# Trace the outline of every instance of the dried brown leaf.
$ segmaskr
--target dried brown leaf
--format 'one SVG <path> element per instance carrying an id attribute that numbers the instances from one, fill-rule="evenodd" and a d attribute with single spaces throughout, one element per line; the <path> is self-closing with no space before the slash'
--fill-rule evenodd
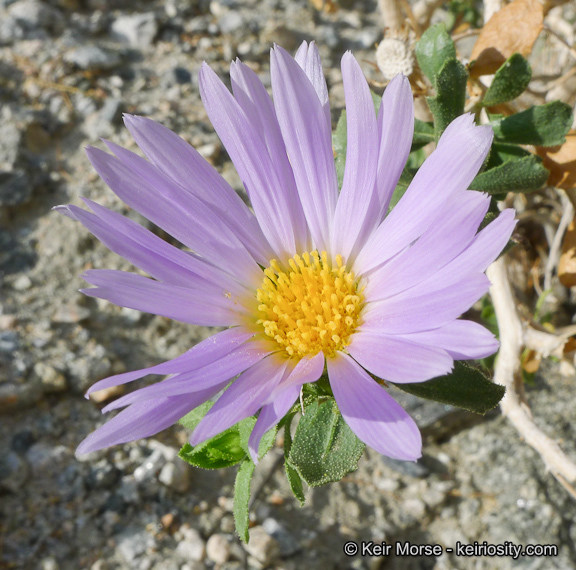
<path id="1" fill-rule="evenodd" d="M 576 219 L 571 222 L 571 223 L 564 237 L 561 255 L 558 266 L 558 276 L 561 283 L 566 287 L 571 287 L 576 286 Z"/>
<path id="2" fill-rule="evenodd" d="M 551 172 L 547 182 L 548 185 L 568 190 L 576 187 L 576 130 L 571 130 L 566 136 L 566 142 L 558 147 L 549 148 L 537 147 L 537 153 L 543 160 L 543 165 Z"/>
<path id="3" fill-rule="evenodd" d="M 537 372 L 540 366 L 542 358 L 541 354 L 531 349 L 525 353 L 523 360 L 522 367 L 524 371 L 530 374 Z"/>
<path id="4" fill-rule="evenodd" d="M 563 350 L 564 355 L 567 355 L 573 352 L 576 352 L 576 338 L 572 337 L 570 337 L 565 344 Z"/>
<path id="5" fill-rule="evenodd" d="M 470 71 L 472 77 L 495 73 L 504 62 L 514 53 L 519 53 L 525 57 L 529 55 L 535 42 L 543 27 L 544 13 L 544 5 L 537 0 L 515 0 L 493 15 L 483 28 L 474 47 L 470 58 L 473 62 Z"/>
<path id="6" fill-rule="evenodd" d="M 338 7 L 336 3 L 331 0 L 310 0 L 312 5 L 317 11 L 327 13 L 333 13 L 337 11 Z"/>

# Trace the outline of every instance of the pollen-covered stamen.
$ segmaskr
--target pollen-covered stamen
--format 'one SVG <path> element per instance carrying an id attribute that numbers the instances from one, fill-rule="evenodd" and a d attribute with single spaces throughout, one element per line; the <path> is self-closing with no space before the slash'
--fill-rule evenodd
<path id="1" fill-rule="evenodd" d="M 313 252 L 295 256 L 286 263 L 287 267 L 281 267 L 277 260 L 272 260 L 269 267 L 264 271 L 265 277 L 257 293 L 259 316 L 257 323 L 263 326 L 265 334 L 275 340 L 289 356 L 301 357 L 322 351 L 329 357 L 349 344 L 351 335 L 361 323 L 360 315 L 364 302 L 364 297 L 352 272 L 347 271 L 341 256 L 337 255 L 333 264 L 326 253 Z"/>

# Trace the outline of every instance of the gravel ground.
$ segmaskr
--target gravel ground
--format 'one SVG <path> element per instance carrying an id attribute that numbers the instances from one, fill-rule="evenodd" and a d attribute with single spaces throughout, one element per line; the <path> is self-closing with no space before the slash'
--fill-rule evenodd
<path id="1" fill-rule="evenodd" d="M 416 464 L 392 461 L 368 450 L 357 473 L 330 487 L 309 490 L 304 509 L 292 498 L 278 461 L 282 451 L 276 447 L 255 471 L 252 540 L 243 546 L 234 533 L 232 497 L 235 469 L 207 473 L 185 465 L 174 454 L 188 436 L 178 426 L 155 437 L 75 459 L 74 449 L 103 419 L 99 412 L 104 402 L 88 402 L 81 396 L 91 383 L 107 375 L 154 364 L 176 356 L 213 331 L 187 326 L 81 296 L 79 273 L 88 268 L 130 269 L 128 263 L 110 253 L 79 225 L 49 210 L 58 203 L 78 203 L 84 195 L 152 227 L 120 203 L 93 172 L 82 148 L 104 137 L 133 149 L 134 144 L 120 122 L 122 111 L 156 118 L 192 143 L 242 193 L 241 184 L 207 118 L 199 99 L 196 73 L 204 60 L 226 79 L 229 62 L 238 55 L 269 82 L 268 53 L 273 41 L 293 51 L 303 39 L 315 39 L 320 46 L 336 118 L 344 100 L 338 61 L 345 50 L 352 48 L 369 78 L 378 81 L 373 48 L 382 35 L 375 1 L 345 2 L 335 14 L 318 13 L 306 0 L 219 1 L 192 0 L 144 1 L 137 5 L 123 0 L 0 0 L 0 568 L 95 570 L 131 569 L 179 570 L 255 568 L 456 569 L 567 569 L 576 567 L 576 504 L 545 470 L 541 460 L 496 411 L 483 418 L 400 396 L 426 433 L 425 456 Z M 527 392 L 537 421 L 572 457 L 576 456 L 576 384 L 555 365 L 547 365 Z M 558 556 L 543 558 L 436 556 L 345 556 L 343 545 L 348 542 L 435 544 L 455 548 L 457 543 L 557 544 Z"/>

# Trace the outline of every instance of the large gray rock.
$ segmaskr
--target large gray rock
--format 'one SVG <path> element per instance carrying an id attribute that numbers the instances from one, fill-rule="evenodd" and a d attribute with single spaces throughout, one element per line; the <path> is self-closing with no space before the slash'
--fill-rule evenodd
<path id="1" fill-rule="evenodd" d="M 111 28 L 114 35 L 121 41 L 126 43 L 135 48 L 144 48 L 150 46 L 153 42 L 158 32 L 158 23 L 153 12 L 120 16 L 114 21 Z"/>
<path id="2" fill-rule="evenodd" d="M 65 57 L 66 61 L 84 70 L 109 70 L 119 65 L 121 59 L 118 53 L 103 49 L 95 45 L 85 45 L 74 49 L 67 53 Z"/>
<path id="3" fill-rule="evenodd" d="M 19 169 L 12 172 L 0 172 L 0 206 L 16 206 L 28 202 L 32 194 L 32 186 L 28 174 L 24 171 Z"/>
<path id="4" fill-rule="evenodd" d="M 14 121 L 7 118 L 8 119 L 0 120 L 0 131 L 2 135 L 0 138 L 0 171 L 12 171 L 16 163 L 19 153 L 22 136 L 22 131 Z"/>
<path id="5" fill-rule="evenodd" d="M 17 19 L 7 14 L 0 14 L 0 46 L 5 45 L 10 45 L 18 40 L 24 39 L 25 31 L 23 27 Z"/>
<path id="6" fill-rule="evenodd" d="M 64 19 L 62 13 L 58 10 L 38 0 L 18 0 L 8 7 L 8 12 L 11 17 L 28 31 L 33 31 L 37 29 L 45 29 L 51 31 L 61 31 L 64 26 Z"/>

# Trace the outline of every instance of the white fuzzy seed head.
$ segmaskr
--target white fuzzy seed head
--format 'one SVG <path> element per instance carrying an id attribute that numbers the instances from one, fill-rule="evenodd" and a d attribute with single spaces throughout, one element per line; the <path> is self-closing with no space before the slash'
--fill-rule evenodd
<path id="1" fill-rule="evenodd" d="M 382 74 L 386 80 L 390 80 L 399 73 L 401 73 L 408 77 L 413 73 L 415 64 L 414 53 L 411 47 L 411 41 L 390 37 L 383 40 L 379 45 L 376 52 L 376 62 Z"/>

